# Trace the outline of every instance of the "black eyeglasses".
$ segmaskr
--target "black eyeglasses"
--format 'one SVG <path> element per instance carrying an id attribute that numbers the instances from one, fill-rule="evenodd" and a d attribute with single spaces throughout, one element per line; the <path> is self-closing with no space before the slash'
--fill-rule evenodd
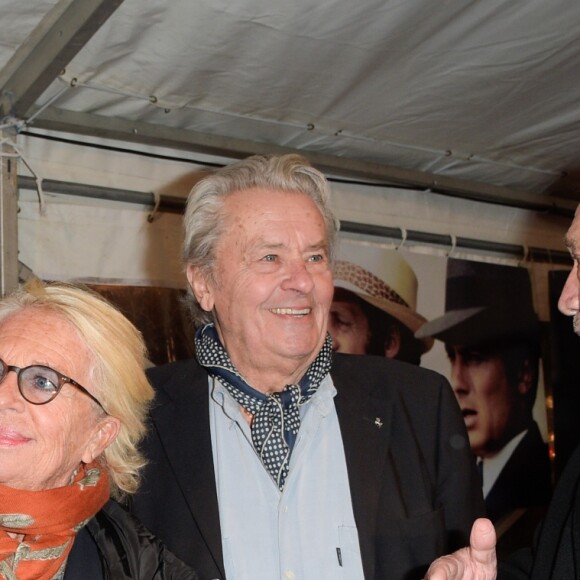
<path id="1" fill-rule="evenodd" d="M 47 366 L 41 365 L 33 365 L 21 368 L 7 364 L 0 358 L 0 383 L 2 383 L 10 371 L 14 371 L 17 376 L 17 382 L 19 391 L 23 398 L 28 402 L 35 405 L 44 405 L 55 399 L 61 390 L 65 383 L 69 383 L 87 395 L 95 402 L 106 412 L 103 406 L 98 399 L 91 394 L 87 389 L 72 379 Z"/>

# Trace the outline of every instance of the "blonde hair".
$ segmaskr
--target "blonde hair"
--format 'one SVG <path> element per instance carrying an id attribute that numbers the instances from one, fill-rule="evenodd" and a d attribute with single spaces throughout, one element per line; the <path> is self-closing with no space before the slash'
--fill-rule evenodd
<path id="1" fill-rule="evenodd" d="M 92 356 L 91 380 L 95 390 L 94 394 L 102 404 L 107 413 L 120 421 L 120 430 L 114 442 L 105 449 L 99 461 L 108 468 L 111 486 L 111 496 L 121 500 L 125 494 L 135 493 L 139 484 L 139 470 L 147 463 L 137 448 L 146 431 L 145 420 L 154 392 L 144 373 L 146 349 L 141 333 L 118 310 L 99 295 L 86 288 L 66 283 L 45 283 L 33 281 L 21 289 L 0 300 L 0 323 L 9 317 L 26 309 L 38 309 L 39 313 L 50 312 L 61 317 L 73 326 Z"/>

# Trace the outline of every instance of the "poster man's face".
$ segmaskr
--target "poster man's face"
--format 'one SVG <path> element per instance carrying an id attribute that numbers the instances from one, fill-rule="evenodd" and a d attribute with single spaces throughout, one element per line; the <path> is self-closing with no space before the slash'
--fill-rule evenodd
<path id="1" fill-rule="evenodd" d="M 497 354 L 454 345 L 447 345 L 446 349 L 451 363 L 451 383 L 463 414 L 469 437 L 472 450 L 478 456 L 485 457 L 497 453 L 511 437 L 510 425 L 517 402 L 517 389 L 509 385 L 503 361 Z"/>

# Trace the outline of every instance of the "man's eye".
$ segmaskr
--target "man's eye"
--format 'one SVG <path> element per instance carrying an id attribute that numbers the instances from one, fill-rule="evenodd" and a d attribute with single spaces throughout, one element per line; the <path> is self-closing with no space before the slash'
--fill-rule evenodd
<path id="1" fill-rule="evenodd" d="M 464 355 L 463 356 L 464 359 L 467 364 L 478 364 L 483 362 L 487 359 L 481 353 L 477 352 L 472 352 Z"/>
<path id="2" fill-rule="evenodd" d="M 316 254 L 309 257 L 308 260 L 311 262 L 320 262 L 324 261 L 324 256 L 320 254 Z"/>
<path id="3" fill-rule="evenodd" d="M 349 328 L 353 326 L 355 324 L 351 321 L 343 318 L 339 315 L 333 312 L 331 312 L 332 321 L 335 326 L 341 326 L 339 327 Z"/>
<path id="4" fill-rule="evenodd" d="M 277 256 L 275 255 L 269 254 L 271 255 L 267 255 L 262 258 L 262 261 L 269 262 L 275 262 L 277 258 Z"/>

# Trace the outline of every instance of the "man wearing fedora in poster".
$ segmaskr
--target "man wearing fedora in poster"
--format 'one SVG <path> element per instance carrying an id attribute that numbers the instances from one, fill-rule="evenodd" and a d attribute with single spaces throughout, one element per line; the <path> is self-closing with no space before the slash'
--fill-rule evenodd
<path id="1" fill-rule="evenodd" d="M 355 243 L 343 240 L 340 247 L 339 258 L 334 269 L 334 281 L 335 291 L 329 319 L 329 331 L 332 337 L 334 351 L 350 354 L 367 354 L 383 356 L 419 365 L 421 356 L 432 347 L 434 340 L 430 336 L 418 340 L 413 334 L 427 320 L 416 311 L 417 299 L 417 279 L 413 270 L 397 250 Z"/>
<path id="2" fill-rule="evenodd" d="M 487 513 L 498 529 L 498 535 L 526 512 L 525 508 L 548 505 L 551 494 L 551 474 L 548 450 L 532 414 L 538 383 L 540 348 L 539 322 L 533 306 L 530 278 L 526 269 L 449 258 L 447 272 L 444 315 L 425 324 L 415 333 L 418 338 L 432 337 L 443 341 L 451 364 L 450 380 L 463 414 L 471 445 L 482 475 L 482 484 Z M 524 538 L 512 539 L 512 543 L 526 543 Z"/>

